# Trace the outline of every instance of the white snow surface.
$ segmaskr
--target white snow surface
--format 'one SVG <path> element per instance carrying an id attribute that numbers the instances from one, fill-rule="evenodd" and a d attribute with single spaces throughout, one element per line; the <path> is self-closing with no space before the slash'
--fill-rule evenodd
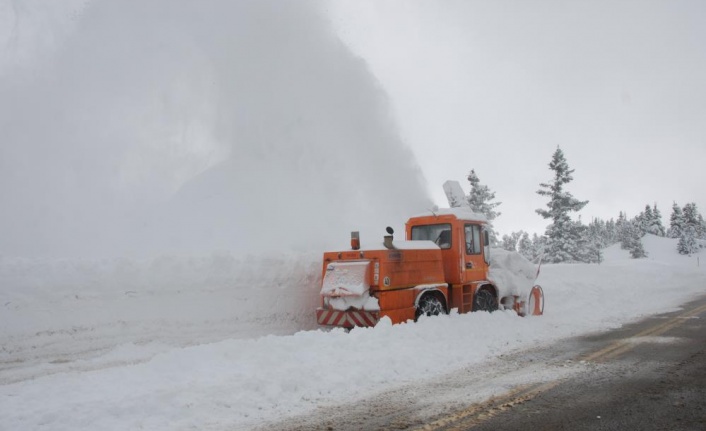
<path id="1" fill-rule="evenodd" d="M 543 286 L 546 298 L 545 316 L 521 318 L 509 311 L 432 317 L 394 326 L 384 319 L 374 328 L 330 331 L 315 328 L 314 310 L 318 303 L 321 270 L 319 254 L 237 257 L 224 253 L 203 257 L 165 257 L 151 261 L 49 261 L 1 259 L 0 269 L 0 430 L 115 430 L 138 429 L 163 430 L 241 430 L 315 410 L 320 406 L 343 405 L 378 392 L 493 359 L 499 355 L 553 342 L 568 337 L 615 328 L 642 317 L 678 309 L 679 305 L 706 293 L 706 270 L 697 264 L 706 253 L 690 257 L 677 255 L 675 240 L 647 236 L 643 239 L 649 258 L 634 260 L 616 246 L 607 249 L 603 264 L 543 265 L 538 282 Z"/>
<path id="2" fill-rule="evenodd" d="M 393 249 L 400 250 L 436 250 L 440 249 L 439 246 L 432 241 L 428 240 L 403 240 L 393 239 L 392 246 L 393 244 Z M 368 251 L 385 250 L 386 248 L 382 240 L 378 242 L 370 241 L 364 242 L 361 244 L 360 251 L 364 252 Z M 349 245 L 347 246 L 343 245 L 338 249 L 349 251 L 351 250 Z"/>
<path id="3" fill-rule="evenodd" d="M 355 262 L 333 262 L 327 265 L 322 285 L 321 294 L 327 296 L 360 296 L 369 289 L 366 278 L 369 267 L 370 261 L 357 261 Z"/>
<path id="4" fill-rule="evenodd" d="M 326 272 L 324 276 L 320 295 L 329 297 L 328 300 L 331 307 L 337 310 L 348 310 L 351 306 L 358 309 L 375 310 L 379 310 L 379 304 L 377 300 L 369 295 L 369 286 L 367 283 L 367 272 L 369 269 L 370 261 L 361 261 L 357 262 L 333 262 L 327 265 Z"/>
<path id="5" fill-rule="evenodd" d="M 496 248 L 491 248 L 490 253 L 490 266 L 488 277 L 498 288 L 500 296 L 513 295 L 517 295 L 526 300 L 533 286 L 538 268 L 518 253 Z"/>
<path id="6" fill-rule="evenodd" d="M 455 207 L 453 208 L 438 208 L 434 210 L 429 210 L 423 213 L 417 214 L 413 217 L 431 216 L 436 215 L 453 215 L 462 220 L 474 221 L 487 222 L 487 217 L 482 214 L 474 212 L 468 207 Z"/>

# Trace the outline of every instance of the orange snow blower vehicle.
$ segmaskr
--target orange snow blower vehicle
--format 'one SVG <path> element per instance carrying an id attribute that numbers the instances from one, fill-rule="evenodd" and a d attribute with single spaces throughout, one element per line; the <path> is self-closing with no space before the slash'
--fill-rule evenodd
<path id="1" fill-rule="evenodd" d="M 529 262 L 518 254 L 489 248 L 489 234 L 485 218 L 465 208 L 450 208 L 410 218 L 406 224 L 406 241 L 394 241 L 392 228 L 387 228 L 388 234 L 379 246 L 361 247 L 358 231 L 352 233 L 350 250 L 324 252 L 321 297 L 321 305 L 316 311 L 318 324 L 348 328 L 373 326 L 384 317 L 388 317 L 394 324 L 418 319 L 421 315 L 438 315 L 455 309 L 460 313 L 483 310 L 491 312 L 500 309 L 511 309 L 522 315 L 543 315 L 544 297 L 542 288 L 534 284 L 538 273 Z"/>

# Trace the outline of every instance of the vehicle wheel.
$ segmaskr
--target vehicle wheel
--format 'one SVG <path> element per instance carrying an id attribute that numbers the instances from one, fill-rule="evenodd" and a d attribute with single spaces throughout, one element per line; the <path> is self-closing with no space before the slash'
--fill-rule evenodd
<path id="1" fill-rule="evenodd" d="M 497 299 L 491 290 L 484 288 L 478 291 L 477 291 L 474 297 L 473 307 L 473 311 L 485 311 L 492 312 L 498 310 L 498 303 Z"/>
<path id="2" fill-rule="evenodd" d="M 435 295 L 431 294 L 427 294 L 421 298 L 417 307 L 416 314 L 416 318 L 419 318 L 420 315 L 432 316 L 446 313 L 445 308 L 441 300 Z"/>

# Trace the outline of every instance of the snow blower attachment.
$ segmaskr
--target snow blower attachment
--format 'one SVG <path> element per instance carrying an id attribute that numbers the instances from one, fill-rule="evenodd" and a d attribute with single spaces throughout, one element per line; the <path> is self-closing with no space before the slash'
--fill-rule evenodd
<path id="1" fill-rule="evenodd" d="M 393 241 L 391 227 L 379 247 L 361 248 L 358 231 L 351 234 L 351 250 L 325 252 L 323 258 L 321 298 L 321 306 L 316 310 L 318 324 L 348 328 L 374 326 L 382 317 L 387 317 L 394 323 L 416 320 L 422 316 L 438 315 L 455 309 L 460 313 L 475 311 L 515 310 L 521 316 L 543 314 L 544 298 L 542 288 L 534 283 L 537 272 L 529 262 L 518 254 L 496 249 L 490 250 L 487 222 L 483 216 L 472 212 L 467 207 L 439 210 L 410 218 L 405 225 L 406 241 Z"/>

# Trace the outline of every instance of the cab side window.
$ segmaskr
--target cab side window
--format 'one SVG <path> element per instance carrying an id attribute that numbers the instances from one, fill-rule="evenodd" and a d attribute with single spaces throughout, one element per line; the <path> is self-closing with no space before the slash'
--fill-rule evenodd
<path id="1" fill-rule="evenodd" d="M 481 254 L 481 233 L 480 226 L 468 224 L 464 226 L 465 238 L 466 254 Z"/>
<path id="2" fill-rule="evenodd" d="M 451 248 L 451 230 L 444 230 L 442 231 L 441 231 L 435 242 L 442 249 L 447 249 Z"/>

